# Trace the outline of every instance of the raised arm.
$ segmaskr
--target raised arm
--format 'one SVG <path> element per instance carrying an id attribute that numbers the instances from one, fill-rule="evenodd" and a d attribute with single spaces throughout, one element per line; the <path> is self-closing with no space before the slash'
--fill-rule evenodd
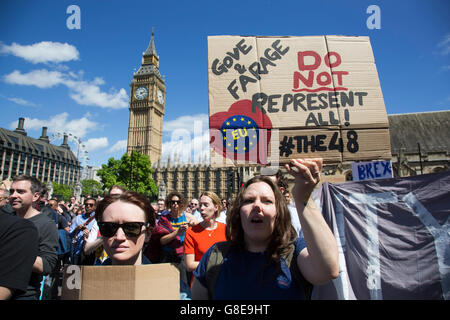
<path id="1" fill-rule="evenodd" d="M 337 277 L 339 273 L 338 256 L 337 245 L 333 234 L 318 208 L 310 198 L 312 191 L 319 184 L 323 161 L 320 157 L 315 159 L 296 159 L 287 164 L 286 169 L 295 177 L 295 184 L 292 191 L 306 244 L 306 248 L 301 251 L 298 257 L 297 262 L 300 270 L 307 280 L 313 284 L 323 284 Z"/>

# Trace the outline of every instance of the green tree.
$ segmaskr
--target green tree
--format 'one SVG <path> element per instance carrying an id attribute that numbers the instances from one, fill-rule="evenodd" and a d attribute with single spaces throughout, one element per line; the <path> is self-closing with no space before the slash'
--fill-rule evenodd
<path id="1" fill-rule="evenodd" d="M 91 179 L 81 180 L 82 188 L 82 194 L 84 195 L 88 195 L 95 196 L 103 194 L 103 188 L 101 183 L 95 180 Z"/>
<path id="2" fill-rule="evenodd" d="M 69 201 L 73 193 L 73 190 L 71 186 L 67 185 L 60 184 L 55 182 L 53 182 L 53 196 L 51 196 L 60 200 Z"/>
<path id="3" fill-rule="evenodd" d="M 97 175 L 101 178 L 101 181 L 105 189 L 109 189 L 113 185 L 121 185 L 127 189 L 136 191 L 147 196 L 152 200 L 156 199 L 158 190 L 157 186 L 151 177 L 152 172 L 150 158 L 146 155 L 133 151 L 130 157 L 126 152 L 119 161 L 113 158 L 109 159 L 107 165 L 103 164 L 101 169 L 97 171 Z"/>

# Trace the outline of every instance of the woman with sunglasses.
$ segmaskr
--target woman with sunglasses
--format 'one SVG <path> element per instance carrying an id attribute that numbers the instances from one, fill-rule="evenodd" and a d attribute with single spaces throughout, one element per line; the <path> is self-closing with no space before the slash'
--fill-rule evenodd
<path id="1" fill-rule="evenodd" d="M 184 243 L 185 233 L 188 227 L 198 224 L 198 222 L 191 213 L 183 211 L 187 206 L 186 200 L 181 193 L 173 190 L 166 198 L 166 207 L 169 208 L 168 213 L 162 217 L 159 224 L 168 228 L 170 232 L 164 235 L 160 239 L 164 258 L 162 262 L 180 262 L 182 259 L 184 251 Z M 169 224 L 166 224 L 168 220 Z"/>
<path id="2" fill-rule="evenodd" d="M 156 227 L 153 231 L 146 254 L 153 263 L 173 263 L 180 270 L 180 278 L 183 283 L 188 284 L 188 276 L 184 262 L 184 243 L 185 233 L 188 227 L 199 223 L 191 214 L 183 211 L 187 205 L 186 200 L 180 192 L 172 191 L 167 196 L 165 200 L 165 204 L 168 209 L 160 218 Z"/>
<path id="3" fill-rule="evenodd" d="M 337 244 L 331 231 L 320 211 L 310 199 L 311 193 L 320 180 L 320 172 L 322 168 L 322 159 L 294 159 L 285 168 L 295 177 L 295 185 L 292 191 L 303 232 L 298 236 L 291 224 L 289 211 L 286 202 L 277 185 L 268 177 L 258 176 L 247 181 L 234 203 L 227 217 L 226 234 L 227 242 L 213 245 L 203 256 L 194 274 L 195 277 L 192 288 L 193 299 L 304 299 L 309 297 L 311 284 L 323 284 L 337 277 L 339 272 Z"/>
<path id="4" fill-rule="evenodd" d="M 127 191 L 119 195 L 108 195 L 98 204 L 95 215 L 103 241 L 104 248 L 107 253 L 109 258 L 103 262 L 103 265 L 138 265 L 151 263 L 142 254 L 142 250 L 147 236 L 149 236 L 151 228 L 155 227 L 155 213 L 149 201 L 142 195 L 133 191 Z"/>

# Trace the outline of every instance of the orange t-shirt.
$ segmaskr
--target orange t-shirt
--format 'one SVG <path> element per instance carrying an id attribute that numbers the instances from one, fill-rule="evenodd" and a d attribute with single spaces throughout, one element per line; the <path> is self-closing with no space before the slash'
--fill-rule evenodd
<path id="1" fill-rule="evenodd" d="M 213 230 L 207 230 L 202 227 L 200 223 L 196 225 L 187 229 L 185 236 L 184 247 L 184 254 L 195 254 L 195 261 L 200 261 L 205 252 L 214 244 L 222 241 L 226 241 L 225 233 L 226 225 L 217 221 L 217 227 Z"/>

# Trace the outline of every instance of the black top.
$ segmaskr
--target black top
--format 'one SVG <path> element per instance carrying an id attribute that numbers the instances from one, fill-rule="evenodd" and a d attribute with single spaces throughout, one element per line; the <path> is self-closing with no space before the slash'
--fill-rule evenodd
<path id="1" fill-rule="evenodd" d="M 0 286 L 7 287 L 13 291 L 13 298 L 17 295 L 23 294 L 27 289 L 32 271 L 32 267 L 38 253 L 38 232 L 33 223 L 25 219 L 3 213 L 0 213 Z"/>
<path id="2" fill-rule="evenodd" d="M 35 299 L 39 298 L 40 292 L 40 284 L 43 278 L 43 275 L 47 275 L 55 268 L 58 258 L 57 254 L 59 234 L 55 222 L 50 219 L 47 215 L 40 213 L 28 219 L 29 221 L 33 222 L 38 231 L 39 236 L 38 245 L 38 256 L 42 258 L 43 264 L 43 274 L 32 272 L 31 278 L 26 292 L 18 297 L 20 299 Z"/>

